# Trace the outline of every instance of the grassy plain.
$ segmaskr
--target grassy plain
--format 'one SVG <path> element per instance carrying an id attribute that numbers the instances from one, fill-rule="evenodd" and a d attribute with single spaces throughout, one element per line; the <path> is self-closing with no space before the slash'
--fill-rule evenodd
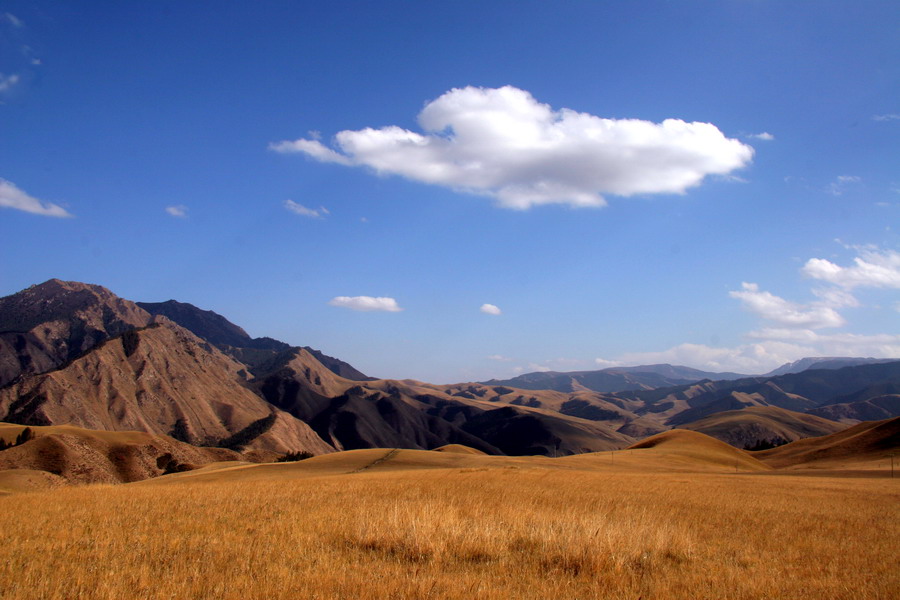
<path id="1" fill-rule="evenodd" d="M 298 599 L 577 599 L 695 598 L 724 599 L 795 598 L 897 598 L 900 591 L 897 545 L 900 534 L 900 478 L 770 476 L 724 462 L 689 461 L 675 449 L 650 449 L 557 459 L 494 457 L 441 452 L 369 450 L 329 455 L 294 464 L 230 466 L 226 463 L 135 484 L 74 487 L 0 497 L 0 597 L 8 600 L 93 598 Z"/>

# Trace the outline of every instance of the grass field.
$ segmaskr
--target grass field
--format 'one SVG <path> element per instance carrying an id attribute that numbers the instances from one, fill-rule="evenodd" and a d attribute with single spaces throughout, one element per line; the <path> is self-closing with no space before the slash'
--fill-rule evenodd
<path id="1" fill-rule="evenodd" d="M 224 464 L 135 484 L 76 487 L 0 497 L 0 599 L 60 598 L 332 599 L 687 598 L 734 599 L 783 598 L 897 598 L 900 593 L 900 566 L 897 552 L 900 535 L 900 481 L 882 477 L 766 476 L 766 471 L 734 470 L 728 459 L 692 464 L 683 454 L 651 449 L 559 459 L 490 457 L 457 453 L 369 450 L 325 456 L 294 464 L 229 466 Z"/>

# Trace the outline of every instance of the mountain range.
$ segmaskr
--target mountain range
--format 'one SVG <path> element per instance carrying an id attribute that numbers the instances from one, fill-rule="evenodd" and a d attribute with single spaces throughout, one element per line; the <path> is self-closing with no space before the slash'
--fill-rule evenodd
<path id="1" fill-rule="evenodd" d="M 833 433 L 862 420 L 884 419 L 900 415 L 900 362 L 869 359 L 807 359 L 782 367 L 786 374 L 745 376 L 734 373 L 711 373 L 668 364 L 565 373 L 533 373 L 508 380 L 441 385 L 409 380 L 387 380 L 370 377 L 345 362 L 308 347 L 293 346 L 271 338 L 254 338 L 219 314 L 173 300 L 158 303 L 134 302 L 120 298 L 102 286 L 52 280 L 0 299 L 0 422 L 45 427 L 68 425 L 96 431 L 136 431 L 193 447 L 227 449 L 244 460 L 267 461 L 289 452 L 320 453 L 378 447 L 429 449 L 457 443 L 486 453 L 563 455 L 621 448 L 675 427 L 700 431 L 742 448 L 770 440 L 786 441 Z"/>

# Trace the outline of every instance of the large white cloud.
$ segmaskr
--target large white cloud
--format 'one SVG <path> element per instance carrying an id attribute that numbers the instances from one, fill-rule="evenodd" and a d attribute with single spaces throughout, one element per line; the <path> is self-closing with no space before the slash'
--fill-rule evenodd
<path id="1" fill-rule="evenodd" d="M 10 208 L 27 212 L 39 215 L 55 217 L 73 217 L 70 213 L 60 206 L 49 202 L 42 201 L 29 195 L 7 180 L 0 179 L 0 207 Z"/>
<path id="2" fill-rule="evenodd" d="M 845 321 L 832 307 L 824 305 L 802 305 L 791 302 L 765 291 L 760 291 L 758 285 L 754 283 L 742 283 L 742 290 L 729 292 L 730 297 L 740 299 L 745 309 L 767 320 L 773 321 L 785 327 L 817 329 L 829 327 L 838 327 L 844 325 Z"/>
<path id="3" fill-rule="evenodd" d="M 858 256 L 854 259 L 854 265 L 850 267 L 842 267 L 826 259 L 817 258 L 809 259 L 802 269 L 803 275 L 837 285 L 846 289 L 858 287 L 900 288 L 900 252 L 889 250 L 880 251 L 874 248 L 857 247 Z"/>
<path id="4" fill-rule="evenodd" d="M 386 297 L 356 296 L 357 297 L 338 296 L 328 302 L 332 306 L 347 308 L 357 311 L 367 312 L 372 311 L 399 312 L 403 310 L 394 298 Z"/>
<path id="5" fill-rule="evenodd" d="M 709 175 L 725 175 L 750 163 L 754 149 L 737 140 L 726 138 L 714 124 L 667 119 L 660 124 L 636 119 L 608 119 L 568 109 L 555 110 L 533 98 L 529 92 L 510 86 L 499 88 L 468 87 L 453 89 L 427 104 L 417 118 L 424 134 L 393 126 L 340 131 L 335 137 L 335 147 L 330 149 L 314 138 L 270 143 L 271 150 L 284 153 L 302 153 L 321 161 L 353 166 L 367 166 L 382 174 L 395 174 L 416 181 L 492 197 L 504 208 L 526 209 L 535 205 L 555 203 L 576 206 L 604 206 L 604 194 L 623 196 L 660 193 L 683 193 Z"/>

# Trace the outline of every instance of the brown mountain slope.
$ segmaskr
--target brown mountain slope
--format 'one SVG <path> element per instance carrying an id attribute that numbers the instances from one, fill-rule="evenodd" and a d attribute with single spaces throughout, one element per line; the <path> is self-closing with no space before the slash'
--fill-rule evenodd
<path id="1" fill-rule="evenodd" d="M 116 296 L 101 286 L 52 279 L 44 283 L 0 299 L 0 388 L 19 376 L 46 372 L 76 357 L 101 341 L 120 334 L 128 329 L 146 326 L 155 321 L 151 315 L 133 303 Z"/>
<path id="2" fill-rule="evenodd" d="M 900 416 L 900 394 L 892 393 L 893 394 L 873 395 L 857 401 L 833 404 L 824 406 L 808 411 L 809 413 L 833 420 L 851 424 L 863 421 L 872 421 L 889 419 L 896 416 Z"/>
<path id="3" fill-rule="evenodd" d="M 650 451 L 667 460 L 678 459 L 688 464 L 710 464 L 728 467 L 733 467 L 737 470 L 769 470 L 771 467 L 761 462 L 745 451 L 737 449 L 719 440 L 698 432 L 680 429 L 674 429 L 648 438 L 629 447 L 628 451 L 635 450 Z"/>
<path id="4" fill-rule="evenodd" d="M 632 442 L 633 438 L 617 433 L 612 425 L 559 413 L 551 408 L 542 408 L 545 402 L 550 406 L 563 404 L 568 396 L 557 392 L 535 392 L 542 400 L 504 388 L 495 389 L 477 384 L 458 386 L 437 386 L 410 380 L 399 381 L 391 380 L 351 381 L 340 377 L 327 369 L 303 348 L 284 354 L 279 368 L 270 368 L 268 374 L 253 381 L 252 385 L 270 403 L 308 422 L 320 437 L 342 450 L 381 447 L 432 449 L 449 444 L 462 444 L 490 454 L 566 454 L 622 447 Z M 618 413 L 613 413 L 620 423 L 624 421 Z"/>
<path id="5" fill-rule="evenodd" d="M 60 369 L 20 380 L 0 390 L 0 420 L 31 425 L 71 424 L 90 429 L 117 431 L 142 431 L 160 435 L 170 435 L 185 442 L 222 445 L 253 451 L 282 452 L 303 450 L 318 454 L 334 451 L 304 423 L 272 407 L 244 386 L 238 375 L 243 366 L 173 323 L 132 331 L 99 345 Z"/>
<path id="6" fill-rule="evenodd" d="M 845 429 L 846 425 L 820 417 L 771 406 L 749 406 L 745 409 L 720 412 L 696 421 L 682 425 L 681 428 L 700 432 L 725 442 L 738 448 L 746 448 L 762 441 L 794 441 L 803 438 L 821 436 Z"/>
<path id="7" fill-rule="evenodd" d="M 220 448 L 198 448 L 166 436 L 159 436 L 141 432 L 122 432 L 96 431 L 66 425 L 62 426 L 30 427 L 36 438 L 23 444 L 0 452 L 0 488 L 4 487 L 21 489 L 25 483 L 21 479 L 34 477 L 33 471 L 47 473 L 54 477 L 41 476 L 31 487 L 53 486 L 55 477 L 71 484 L 132 482 L 158 476 L 166 472 L 177 472 L 214 462 L 240 460 L 239 453 Z M 10 442 L 23 430 L 25 426 L 0 423 L 0 437 Z M 27 473 L 15 472 L 26 469 Z"/>
<path id="8" fill-rule="evenodd" d="M 890 454 L 900 455 L 900 417 L 886 420 L 860 423 L 836 433 L 816 438 L 801 439 L 790 444 L 752 454 L 760 460 L 776 468 L 833 467 L 844 465 L 858 465 L 865 463 L 884 462 Z"/>

